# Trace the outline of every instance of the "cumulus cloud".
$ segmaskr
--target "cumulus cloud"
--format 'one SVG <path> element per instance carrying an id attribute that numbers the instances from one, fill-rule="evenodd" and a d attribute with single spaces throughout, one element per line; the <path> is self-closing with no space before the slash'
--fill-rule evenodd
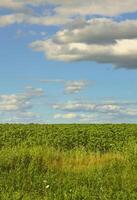
<path id="1" fill-rule="evenodd" d="M 22 23 L 26 24 L 39 25 L 47 26 L 52 25 L 57 25 L 64 24 L 68 23 L 72 21 L 72 20 L 73 19 L 63 18 L 60 16 L 37 16 L 28 14 L 20 13 L 12 13 L 14 14 L 1 15 L 0 18 L 0 27 L 3 27 L 14 24 L 18 24 Z"/>
<path id="2" fill-rule="evenodd" d="M 73 61 L 93 61 L 99 63 L 106 63 L 114 65 L 116 68 L 137 69 L 137 20 L 128 20 L 121 22 L 117 22 L 112 20 L 104 19 L 94 19 L 87 22 L 85 22 L 85 26 L 74 28 L 66 29 L 58 32 L 51 38 L 47 40 L 34 41 L 30 46 L 32 48 L 36 51 L 40 51 L 44 52 L 47 58 L 53 60 L 64 61 L 68 62 Z"/>
<path id="3" fill-rule="evenodd" d="M 0 27 L 2 27 L 10 25 L 16 23 L 22 23 L 24 20 L 24 16 L 26 15 L 22 14 L 7 14 L 9 15 L 4 15 L 0 16 Z"/>
<path id="4" fill-rule="evenodd" d="M 0 111 L 9 111 L 7 112 L 14 111 L 25 111 L 31 108 L 32 106 L 31 101 L 33 98 L 42 96 L 44 93 L 44 91 L 40 88 L 34 88 L 30 86 L 26 87 L 26 92 L 25 92 L 21 94 L 4 94 L 0 95 Z"/>
<path id="5" fill-rule="evenodd" d="M 15 121 L 19 120 L 17 121 L 27 122 L 27 120 L 30 121 L 38 118 L 38 114 L 32 112 L 31 110 L 33 107 L 34 106 L 32 102 L 33 100 L 33 99 L 41 97 L 44 93 L 42 89 L 40 88 L 34 88 L 30 86 L 28 86 L 27 88 L 26 86 L 26 90 L 24 93 L 18 94 L 1 94 L 0 97 L 0 115 L 6 117 L 6 119 L 10 119 Z"/>
<path id="6" fill-rule="evenodd" d="M 55 109 L 63 111 L 76 112 L 93 112 L 108 113 L 112 113 L 117 112 L 120 108 L 120 106 L 116 104 L 107 104 L 109 103 L 103 104 L 98 104 L 86 102 L 85 103 L 77 102 L 70 102 L 72 101 L 69 102 L 62 104 L 63 103 L 59 104 L 54 104 L 53 107 Z"/>
<path id="7" fill-rule="evenodd" d="M 62 3 L 62 5 L 61 6 L 56 8 L 56 12 L 63 15 L 73 16 L 74 14 L 79 15 L 77 14 L 85 16 L 86 15 L 96 15 L 113 16 L 118 15 L 122 13 L 134 12 L 137 11 L 136 0 L 127 0 L 123 1 L 115 0 L 115 2 L 111 0 L 89 0 L 81 1 L 81 2 L 78 0 L 72 0 L 67 2 L 65 1 L 56 1 Z"/>
<path id="8" fill-rule="evenodd" d="M 0 7 L 4 8 L 17 9 L 24 7 L 24 3 L 20 1 L 12 0 L 1 0 L 0 3 Z"/>
<path id="9" fill-rule="evenodd" d="M 59 119 L 59 121 L 62 120 L 67 120 L 67 122 L 69 122 L 73 123 L 74 121 L 78 123 L 112 123 L 111 119 L 112 121 L 112 119 L 109 118 L 111 117 L 101 115 L 96 113 L 92 114 L 88 113 L 58 113 L 54 115 L 54 119 L 58 121 Z"/>
<path id="10" fill-rule="evenodd" d="M 52 60 L 67 61 L 93 61 L 99 63 L 106 63 L 114 65 L 116 68 L 137 69 L 137 20 L 130 20 L 122 21 L 118 22 L 111 19 L 106 18 L 103 16 L 115 16 L 124 13 L 137 11 L 136 0 L 127 0 L 123 1 L 115 0 L 115 4 L 113 0 L 87 0 L 79 2 L 79 0 L 73 0 L 68 1 L 58 0 L 23 0 L 19 1 L 13 0 L 0 0 L 0 7 L 7 8 L 12 10 L 16 9 L 16 11 L 5 14 L 0 16 L 0 27 L 4 27 L 8 25 L 24 23 L 26 24 L 41 25 L 45 26 L 54 25 L 65 25 L 64 30 L 59 31 L 52 37 L 47 40 L 34 41 L 30 46 L 37 51 L 41 51 L 45 53 L 47 58 Z M 40 6 L 48 11 L 47 14 L 37 13 L 39 10 L 34 8 Z M 92 19 L 92 15 L 100 15 L 100 19 Z M 25 12 L 25 10 L 30 9 L 31 6 L 32 12 Z M 83 20 L 88 16 L 91 20 Z M 77 19 L 79 15 L 80 19 Z"/>
<path id="11" fill-rule="evenodd" d="M 65 93 L 74 94 L 72 93 L 77 93 L 85 89 L 88 84 L 89 83 L 85 80 L 79 80 L 77 81 L 67 81 L 65 85 L 65 90 L 64 88 Z"/>
<path id="12" fill-rule="evenodd" d="M 105 119 L 102 119 L 103 117 L 96 114 L 92 115 L 94 114 L 86 113 L 78 113 L 72 112 L 74 113 L 58 113 L 53 115 L 55 116 L 53 116 L 55 120 L 67 120 L 69 123 L 69 121 L 73 122 L 76 121 L 74 122 L 87 123 L 99 123 L 103 122 L 101 123 L 105 122 L 106 117 Z"/>
<path id="13" fill-rule="evenodd" d="M 113 19 L 101 18 L 96 18 L 98 19 L 94 19 L 87 21 L 82 20 L 81 24 L 73 24 L 72 22 L 73 29 L 70 25 L 68 29 L 67 28 L 63 30 L 58 32 L 52 40 L 56 43 L 68 44 L 69 43 L 77 43 L 96 44 L 109 44 L 116 43 L 117 40 L 124 39 L 133 39 L 137 38 L 137 20 L 127 20 L 118 22 L 111 20 Z"/>
<path id="14" fill-rule="evenodd" d="M 78 16 L 82 16 L 83 17 L 95 15 L 106 16 L 115 16 L 124 13 L 132 12 L 136 12 L 137 11 L 136 0 L 127 0 L 123 1 L 115 0 L 115 4 L 113 0 L 84 0 L 86 1 L 72 0 L 67 1 L 61 0 L 19 0 L 21 1 L 13 0 L 1 0 L 0 3 L 0 8 L 4 8 L 13 10 L 17 12 L 18 10 L 18 14 L 14 13 L 7 15 L 0 16 L 0 22 L 1 26 L 6 26 L 10 24 L 19 23 L 24 23 L 42 25 L 59 25 L 66 24 L 70 22 Z M 37 9 L 34 8 L 41 6 L 42 6 L 50 13 L 45 16 L 41 13 L 37 16 Z M 48 5 L 52 5 L 52 9 L 51 10 L 51 6 Z M 18 17 L 20 17 L 20 20 L 18 20 Z M 27 14 L 30 13 L 29 15 Z"/>
<path id="15" fill-rule="evenodd" d="M 61 112 L 56 115 L 55 114 L 55 118 L 64 118 L 70 115 L 70 117 L 82 120 L 86 122 L 86 120 L 88 121 L 91 119 L 95 118 L 95 120 L 99 122 L 101 118 L 105 120 L 106 119 L 112 121 L 123 121 L 126 119 L 133 122 L 132 120 L 135 120 L 137 116 L 137 102 L 104 102 L 96 103 L 86 102 L 68 101 L 70 102 L 62 103 L 58 103 L 53 105 L 53 109 L 58 111 Z"/>
<path id="16" fill-rule="evenodd" d="M 54 115 L 54 119 L 58 121 L 59 120 L 67 120 L 67 122 L 71 122 L 90 123 L 123 123 L 127 122 L 130 123 L 136 122 L 137 116 L 137 102 L 130 102 L 126 101 L 120 102 L 102 102 L 94 103 L 90 102 L 86 102 L 68 101 L 70 102 L 62 103 L 58 103 L 53 105 L 53 109 L 57 111 L 56 115 L 55 113 Z"/>
<path id="17" fill-rule="evenodd" d="M 79 92 L 83 90 L 89 85 L 91 81 L 85 80 L 72 80 L 56 79 L 47 79 L 43 80 L 39 80 L 43 83 L 48 83 L 46 84 L 51 83 L 57 84 L 59 83 L 63 84 L 64 88 L 64 93 L 67 94 L 74 94 Z"/>
<path id="18" fill-rule="evenodd" d="M 115 2 L 111 0 L 84 0 L 86 1 L 72 0 L 67 1 L 61 0 L 19 0 L 21 1 L 13 0 L 1 0 L 0 5 L 0 7 L 10 8 L 13 9 L 22 7 L 30 5 L 32 6 L 49 5 L 54 5 L 55 7 L 55 11 L 60 15 L 66 16 L 83 15 L 91 15 L 95 14 L 111 16 L 118 15 L 122 13 L 134 12 L 137 11 L 136 0 L 125 0 L 123 1 L 115 0 Z"/>
<path id="19" fill-rule="evenodd" d="M 0 111 L 9 111 L 7 112 L 14 111 L 23 111 L 31 108 L 31 103 L 29 101 L 28 97 L 24 95 L 18 95 L 12 94 L 10 95 L 0 95 Z"/>

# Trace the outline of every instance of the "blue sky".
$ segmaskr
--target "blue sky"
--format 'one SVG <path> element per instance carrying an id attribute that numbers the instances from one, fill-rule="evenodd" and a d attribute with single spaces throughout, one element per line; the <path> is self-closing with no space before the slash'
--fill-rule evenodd
<path id="1" fill-rule="evenodd" d="M 116 0 L 115 5 L 112 0 L 84 1 L 75 0 L 67 2 L 62 0 L 38 0 L 21 1 L 11 0 L 1 0 L 0 3 L 0 89 L 0 123 L 28 123 L 32 122 L 45 123 L 137 123 L 137 25 L 137 11 L 136 0 L 126 0 L 122 2 Z"/>

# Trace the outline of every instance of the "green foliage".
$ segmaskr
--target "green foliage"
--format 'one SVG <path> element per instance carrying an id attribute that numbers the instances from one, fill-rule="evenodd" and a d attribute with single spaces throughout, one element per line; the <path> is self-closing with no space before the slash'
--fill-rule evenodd
<path id="1" fill-rule="evenodd" d="M 0 125 L 0 148 L 7 147 L 16 147 L 20 146 L 31 147 L 35 145 L 47 145 L 63 150 L 69 150 L 81 147 L 85 148 L 88 152 L 88 150 L 96 152 L 100 151 L 101 152 L 105 152 L 115 150 L 121 150 L 128 142 L 131 139 L 137 142 L 137 125 L 120 124 L 120 125 L 76 125 L 40 125 L 36 124 L 22 125 L 10 125 L 6 124 L 4 125 Z"/>
<path id="2" fill-rule="evenodd" d="M 13 125 L 5 124 L 0 126 L 0 199 L 5 200 L 137 200 L 137 129 L 137 125 L 129 125 L 125 124 L 119 125 L 54 125 L 40 125 L 36 124 L 22 125 Z"/>

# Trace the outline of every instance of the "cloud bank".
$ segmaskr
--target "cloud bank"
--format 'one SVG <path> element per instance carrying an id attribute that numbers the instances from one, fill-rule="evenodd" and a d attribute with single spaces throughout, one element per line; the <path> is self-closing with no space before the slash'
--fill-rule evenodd
<path id="1" fill-rule="evenodd" d="M 84 0 L 86 1 L 72 0 L 67 1 L 61 0 L 19 0 L 21 1 L 13 0 L 1 0 L 0 3 L 0 7 L 4 8 L 15 9 L 23 8 L 29 6 L 29 5 L 34 6 L 39 6 L 54 5 L 54 9 L 58 15 L 68 16 L 81 15 L 91 15 L 95 14 L 111 16 L 118 15 L 124 13 L 133 12 L 137 11 L 136 0 L 125 0 L 123 1 L 115 0 L 115 2 L 111 0 Z"/>
<path id="2" fill-rule="evenodd" d="M 120 120 L 121 124 L 123 122 L 132 122 L 136 120 L 137 114 L 137 102 L 99 102 L 101 103 L 85 102 L 69 101 L 65 103 L 55 104 L 53 105 L 53 109 L 57 110 L 57 112 L 54 116 L 54 119 L 58 120 L 65 119 L 74 121 L 72 120 L 74 120 L 78 122 L 89 123 L 118 123 Z"/>
<path id="3" fill-rule="evenodd" d="M 0 8 L 8 10 L 7 14 L 0 15 L 0 27 L 3 27 L 14 24 L 22 24 L 45 26 L 59 26 L 60 30 L 53 36 L 46 40 L 38 40 L 33 42 L 30 46 L 35 50 L 44 52 L 47 59 L 67 62 L 82 61 L 88 61 L 100 63 L 112 64 L 115 68 L 136 69 L 137 67 L 137 19 L 132 20 L 116 21 L 113 18 L 125 13 L 130 13 L 137 12 L 137 7 L 136 0 L 127 0 L 123 1 L 115 0 L 116 1 L 108 0 L 84 0 L 86 1 L 72 0 L 67 1 L 61 0 L 19 0 L 21 1 L 13 0 L 0 0 Z M 98 18 L 92 19 L 97 15 L 100 17 Z M 39 8 L 43 8 L 43 12 L 38 10 L 40 10 Z M 61 29 L 60 28 L 63 25 Z"/>
<path id="4" fill-rule="evenodd" d="M 99 19 L 94 19 L 87 21 L 83 24 L 83 23 L 76 26 L 69 28 L 63 30 L 58 32 L 51 38 L 47 40 L 35 41 L 30 45 L 35 51 L 43 51 L 48 59 L 68 62 L 77 61 L 90 61 L 100 63 L 112 64 L 116 68 L 137 69 L 137 20 L 128 20 L 120 22 L 117 22 L 113 20 L 102 18 Z"/>

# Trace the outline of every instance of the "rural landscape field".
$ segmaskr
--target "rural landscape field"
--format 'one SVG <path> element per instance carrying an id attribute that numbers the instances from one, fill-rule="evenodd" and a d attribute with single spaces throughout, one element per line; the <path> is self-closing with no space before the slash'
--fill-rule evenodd
<path id="1" fill-rule="evenodd" d="M 137 200 L 137 0 L 0 0 L 0 200 Z"/>
<path id="2" fill-rule="evenodd" d="M 115 125 L 110 124 L 106 125 L 78 125 L 74 124 L 70 125 L 40 125 L 36 124 L 22 125 L 7 124 L 3 125 L 0 125 L 0 169 L 1 173 L 0 180 L 0 199 L 5 200 L 137 200 L 137 125 L 125 125 L 127 124 Z"/>

